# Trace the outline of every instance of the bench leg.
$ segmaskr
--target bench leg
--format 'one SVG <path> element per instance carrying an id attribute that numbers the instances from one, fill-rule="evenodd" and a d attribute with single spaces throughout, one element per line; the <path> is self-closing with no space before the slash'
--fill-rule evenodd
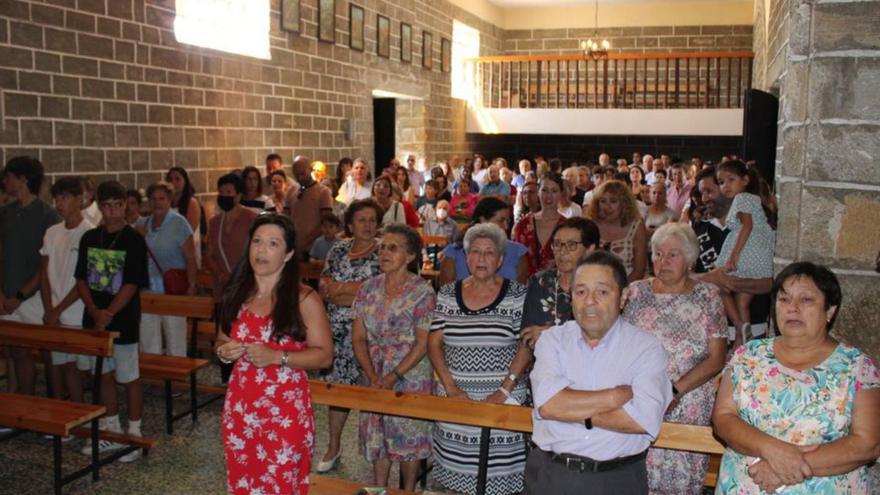
<path id="1" fill-rule="evenodd" d="M 99 422 L 97 418 L 91 421 L 91 426 L 90 439 L 92 447 L 92 481 L 98 481 L 99 477 L 100 460 L 100 454 L 98 444 Z"/>
<path id="2" fill-rule="evenodd" d="M 478 495 L 485 495 L 487 483 L 488 466 L 489 448 L 491 427 L 482 427 L 481 432 L 480 447 L 476 493 Z"/>
<path id="3" fill-rule="evenodd" d="M 173 409 L 172 386 L 171 380 L 165 379 L 165 395 L 166 431 L 169 435 L 173 433 Z"/>
<path id="4" fill-rule="evenodd" d="M 53 435 L 53 449 L 54 471 L 54 491 L 55 495 L 61 495 L 62 491 L 62 446 L 61 437 L 57 435 Z"/>
<path id="5" fill-rule="evenodd" d="M 196 373 L 195 371 L 190 374 L 190 387 L 191 409 L 191 414 L 193 425 L 197 422 L 198 407 L 197 392 L 197 388 Z"/>

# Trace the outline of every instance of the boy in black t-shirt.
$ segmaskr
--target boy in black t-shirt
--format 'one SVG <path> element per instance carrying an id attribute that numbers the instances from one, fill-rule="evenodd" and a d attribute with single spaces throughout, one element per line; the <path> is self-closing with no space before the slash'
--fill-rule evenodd
<path id="1" fill-rule="evenodd" d="M 101 395 L 108 412 L 100 429 L 121 434 L 116 388 L 113 379 L 125 385 L 128 401 L 129 419 L 128 434 L 141 436 L 140 427 L 143 405 L 143 394 L 139 378 L 138 345 L 141 314 L 139 293 L 140 289 L 148 286 L 147 263 L 147 252 L 145 240 L 125 222 L 125 188 L 115 180 L 100 183 L 97 189 L 97 201 L 103 217 L 103 225 L 85 233 L 81 240 L 75 275 L 78 292 L 84 303 L 83 327 L 118 332 L 120 336 L 114 340 L 113 356 L 105 361 L 101 383 Z M 100 451 L 115 450 L 123 446 L 103 439 L 99 444 Z M 139 449 L 119 459 L 124 462 L 131 462 L 140 456 Z M 84 454 L 91 454 L 91 444 L 82 449 Z"/>

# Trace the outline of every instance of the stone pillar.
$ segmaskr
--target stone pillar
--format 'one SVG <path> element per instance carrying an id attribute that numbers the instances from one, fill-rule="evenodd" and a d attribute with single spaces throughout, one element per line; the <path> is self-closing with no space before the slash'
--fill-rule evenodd
<path id="1" fill-rule="evenodd" d="M 880 275 L 874 269 L 880 247 L 880 22 L 880 1 L 790 0 L 788 7 L 788 36 L 787 59 L 781 76 L 779 141 L 781 149 L 777 159 L 777 185 L 780 203 L 780 216 L 775 260 L 779 268 L 794 260 L 810 260 L 829 265 L 840 277 L 844 290 L 843 308 L 835 328 L 842 339 L 866 351 L 876 360 L 880 355 Z"/>

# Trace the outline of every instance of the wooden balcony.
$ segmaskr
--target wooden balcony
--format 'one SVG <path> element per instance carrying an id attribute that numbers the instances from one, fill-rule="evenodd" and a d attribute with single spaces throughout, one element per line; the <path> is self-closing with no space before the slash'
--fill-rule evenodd
<path id="1" fill-rule="evenodd" d="M 708 53 L 652 54 L 611 54 L 607 59 L 596 61 L 585 58 L 582 54 L 565 55 L 501 56 L 468 59 L 466 63 L 476 89 L 473 103 L 482 108 L 499 109 L 740 109 L 746 88 L 750 88 L 753 54 L 749 52 L 712 52 Z"/>

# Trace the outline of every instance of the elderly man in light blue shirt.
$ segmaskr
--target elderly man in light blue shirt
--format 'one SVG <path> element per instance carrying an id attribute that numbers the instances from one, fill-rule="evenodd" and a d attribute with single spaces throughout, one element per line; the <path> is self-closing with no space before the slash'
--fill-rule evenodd
<path id="1" fill-rule="evenodd" d="M 618 258 L 608 252 L 594 252 L 579 263 L 572 286 L 572 304 L 575 320 L 549 329 L 542 334 L 535 348 L 535 364 L 531 376 L 534 404 L 533 418 L 535 447 L 529 455 L 525 473 L 527 494 L 648 494 L 648 487 L 645 460 L 648 447 L 659 433 L 664 412 L 673 398 L 671 383 L 666 372 L 666 354 L 657 338 L 620 319 L 622 293 L 627 284 L 626 272 Z"/>

